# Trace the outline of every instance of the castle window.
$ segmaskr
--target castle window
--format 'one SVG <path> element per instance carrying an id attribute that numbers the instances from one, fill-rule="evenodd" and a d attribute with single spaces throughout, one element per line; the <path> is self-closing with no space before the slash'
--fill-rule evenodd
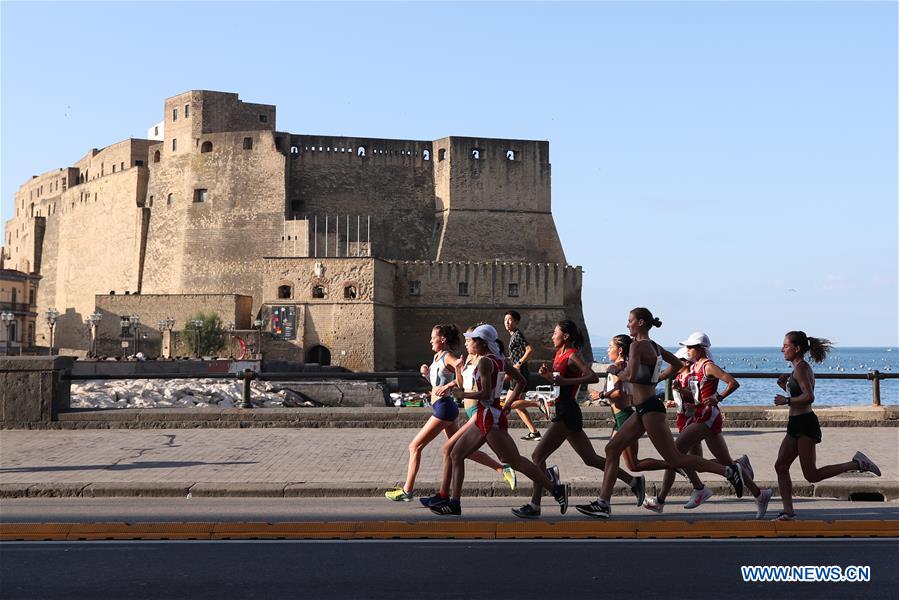
<path id="1" fill-rule="evenodd" d="M 190 113 L 189 112 L 190 105 L 188 104 L 187 103 L 184 107 L 184 118 L 188 118 Z"/>
<path id="2" fill-rule="evenodd" d="M 173 152 L 176 151 L 177 147 L 177 139 L 172 138 L 172 150 Z"/>
<path id="3" fill-rule="evenodd" d="M 159 163 L 160 161 L 160 151 L 156 150 L 154 154 L 153 161 L 155 163 Z"/>
<path id="4" fill-rule="evenodd" d="M 253 147 L 253 141 L 252 137 L 247 137 L 243 138 L 243 149 L 247 150 L 251 150 Z"/>
<path id="5" fill-rule="evenodd" d="M 123 160 L 120 164 L 120 170 L 124 170 L 125 166 L 124 168 L 124 162 Z"/>
<path id="6" fill-rule="evenodd" d="M 356 299 L 358 296 L 358 292 L 356 287 L 352 284 L 344 285 L 344 299 Z"/>
<path id="7" fill-rule="evenodd" d="M 196 188 L 194 194 L 194 202 L 199 203 L 206 202 L 208 198 L 208 190 L 204 188 Z"/>
<path id="8" fill-rule="evenodd" d="M 467 296 L 469 295 L 468 284 L 467 282 L 459 282 L 458 287 L 458 295 L 461 296 Z"/>
<path id="9" fill-rule="evenodd" d="M 359 146 L 357 150 L 357 155 L 360 157 L 365 157 L 367 152 L 366 147 L 364 146 Z"/>
<path id="10" fill-rule="evenodd" d="M 275 137 L 274 144 L 276 149 L 280 150 L 281 146 L 281 138 L 282 137 L 279 136 Z"/>
<path id="11" fill-rule="evenodd" d="M 259 121 L 262 123 L 266 123 L 268 122 L 268 118 L 267 115 L 261 114 L 259 116 Z"/>
<path id="12" fill-rule="evenodd" d="M 201 153 L 208 153 L 212 152 L 213 148 L 213 144 L 209 141 L 206 141 L 202 143 L 201 149 Z"/>
<path id="13" fill-rule="evenodd" d="M 142 160 L 135 160 L 135 166 L 144 166 L 144 161 Z"/>
<path id="14" fill-rule="evenodd" d="M 430 160 L 430 151 L 428 150 L 424 150 L 423 153 L 423 160 L 428 161 Z"/>
<path id="15" fill-rule="evenodd" d="M 288 285 L 282 285 L 278 287 L 278 299 L 288 299 L 292 298 L 292 287 Z"/>
<path id="16" fill-rule="evenodd" d="M 159 135 L 159 128 L 160 127 L 156 126 L 154 128 L 154 135 L 157 136 Z"/>
<path id="17" fill-rule="evenodd" d="M 313 286 L 312 291 L 312 297 L 315 298 L 321 299 L 325 298 L 325 290 L 323 286 Z"/>
<path id="18" fill-rule="evenodd" d="M 439 149 L 438 154 L 438 161 L 442 161 L 445 160 L 446 156 L 446 149 Z"/>
<path id="19" fill-rule="evenodd" d="M 506 158 L 510 161 L 514 161 L 515 159 L 515 152 L 512 150 L 507 150 L 506 154 Z"/>
<path id="20" fill-rule="evenodd" d="M 178 111 L 177 107 L 175 108 L 173 108 L 172 115 L 172 122 L 177 121 L 178 117 Z"/>
<path id="21" fill-rule="evenodd" d="M 419 296 L 421 292 L 421 281 L 410 281 L 409 286 L 409 296 Z"/>
<path id="22" fill-rule="evenodd" d="M 112 173 L 115 173 L 116 171 L 116 166 L 114 163 L 112 166 Z"/>
<path id="23" fill-rule="evenodd" d="M 151 195 L 149 198 L 149 203 L 148 201 L 149 207 L 151 207 L 153 206 L 154 199 L 154 196 Z"/>
<path id="24" fill-rule="evenodd" d="M 291 146 L 290 150 L 290 154 L 294 157 L 295 157 L 299 154 L 299 150 L 297 146 Z"/>
<path id="25" fill-rule="evenodd" d="M 519 297 L 519 283 L 508 283 L 508 297 Z"/>
<path id="26" fill-rule="evenodd" d="M 171 193 L 169 193 L 167 197 L 167 206 L 172 206 L 173 202 L 173 194 Z"/>
<path id="27" fill-rule="evenodd" d="M 473 148 L 471 151 L 471 157 L 476 160 L 480 160 L 481 158 L 481 149 L 477 148 Z"/>

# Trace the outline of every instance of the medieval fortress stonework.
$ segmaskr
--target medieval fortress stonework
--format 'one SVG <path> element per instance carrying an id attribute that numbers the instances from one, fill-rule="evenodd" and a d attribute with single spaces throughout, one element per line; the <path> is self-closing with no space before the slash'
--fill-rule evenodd
<path id="1" fill-rule="evenodd" d="M 162 336 L 155 324 L 173 316 L 178 331 L 197 310 L 214 311 L 240 329 L 249 329 L 256 318 L 265 320 L 266 357 L 297 361 L 322 360 L 361 371 L 416 367 L 429 357 L 428 334 L 434 323 L 454 322 L 464 327 L 483 320 L 500 327 L 504 311 L 512 307 L 524 315 L 524 330 L 535 346 L 544 345 L 557 319 L 571 318 L 582 326 L 582 269 L 567 264 L 551 212 L 549 142 L 451 137 L 430 141 L 395 140 L 294 134 L 276 130 L 276 106 L 243 102 L 234 93 L 191 91 L 166 99 L 163 121 L 149 129 L 148 139 L 128 139 L 89 153 L 73 165 L 30 178 L 16 193 L 14 217 L 5 223 L 2 267 L 40 274 L 37 310 L 59 309 L 54 346 L 71 352 L 88 349 L 90 333 L 83 320 L 97 308 L 104 316 L 97 334 L 100 354 L 118 352 L 121 315 L 140 314 L 148 354 L 159 353 Z M 48 347 L 48 325 L 38 318 L 37 343 Z"/>

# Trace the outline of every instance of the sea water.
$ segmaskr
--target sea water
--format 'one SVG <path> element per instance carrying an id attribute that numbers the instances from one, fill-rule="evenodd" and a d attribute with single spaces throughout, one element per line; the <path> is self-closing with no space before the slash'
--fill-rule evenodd
<path id="1" fill-rule="evenodd" d="M 865 374 L 875 370 L 883 374 L 899 374 L 899 349 L 879 347 L 836 347 L 822 364 L 810 363 L 816 374 L 843 373 Z M 791 365 L 784 360 L 780 348 L 752 347 L 712 347 L 715 363 L 730 373 L 791 373 Z M 815 406 L 870 406 L 872 402 L 872 382 L 868 380 L 827 379 L 817 378 L 815 386 Z M 784 392 L 776 385 L 776 379 L 753 379 L 743 378 L 737 391 L 725 400 L 725 404 L 742 405 L 773 405 L 775 395 Z M 899 379 L 880 380 L 881 405 L 899 405 Z M 600 362 L 608 362 L 605 348 L 593 347 L 594 359 Z M 719 387 L 719 392 L 725 388 L 723 382 Z M 669 348 L 673 353 L 678 348 Z"/>

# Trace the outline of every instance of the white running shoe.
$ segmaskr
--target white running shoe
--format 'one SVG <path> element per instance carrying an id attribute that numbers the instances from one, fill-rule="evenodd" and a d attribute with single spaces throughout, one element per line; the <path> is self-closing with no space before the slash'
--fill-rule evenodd
<path id="1" fill-rule="evenodd" d="M 663 512 L 665 504 L 664 502 L 659 502 L 656 496 L 647 496 L 643 503 L 643 507 L 655 513 L 660 514 Z"/>
<path id="2" fill-rule="evenodd" d="M 707 501 L 713 494 L 712 490 L 705 486 L 699 490 L 694 489 L 689 500 L 684 506 L 685 509 L 694 509 Z"/>
<path id="3" fill-rule="evenodd" d="M 871 472 L 877 476 L 881 476 L 881 472 L 877 465 L 861 452 L 856 452 L 852 460 L 858 465 L 860 472 Z"/>
<path id="4" fill-rule="evenodd" d="M 769 488 L 767 489 L 761 489 L 758 497 L 755 499 L 757 507 L 756 521 L 765 518 L 769 503 L 773 495 L 773 490 Z"/>

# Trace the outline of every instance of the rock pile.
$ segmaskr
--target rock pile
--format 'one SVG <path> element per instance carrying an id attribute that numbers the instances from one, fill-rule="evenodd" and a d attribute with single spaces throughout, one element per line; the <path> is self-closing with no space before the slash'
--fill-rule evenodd
<path id="1" fill-rule="evenodd" d="M 238 406 L 242 401 L 243 385 L 242 381 L 226 381 L 214 379 L 173 379 L 165 380 L 89 381 L 71 384 L 71 408 L 177 408 L 210 407 L 228 408 Z M 308 407 L 320 405 L 298 393 L 264 381 L 251 381 L 251 401 L 254 407 Z"/>

